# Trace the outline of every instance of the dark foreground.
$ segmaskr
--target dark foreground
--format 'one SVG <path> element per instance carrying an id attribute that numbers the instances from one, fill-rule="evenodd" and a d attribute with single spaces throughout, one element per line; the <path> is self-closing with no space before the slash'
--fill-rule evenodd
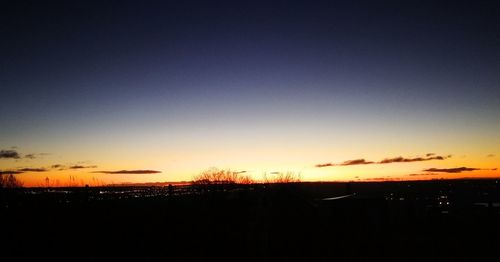
<path id="1" fill-rule="evenodd" d="M 35 258 L 40 262 L 42 258 L 71 260 L 104 261 L 133 260 L 184 261 L 424 261 L 498 261 L 500 241 L 500 184 L 494 180 L 469 181 L 392 182 L 380 183 L 310 183 L 258 186 L 212 190 L 208 193 L 187 188 L 144 188 L 138 189 L 100 188 L 52 190 L 42 189 L 29 189 L 1 192 L 0 222 L 2 243 L 1 250 L 2 261 L 18 261 Z M 352 194 L 342 199 L 326 200 L 320 199 Z"/>

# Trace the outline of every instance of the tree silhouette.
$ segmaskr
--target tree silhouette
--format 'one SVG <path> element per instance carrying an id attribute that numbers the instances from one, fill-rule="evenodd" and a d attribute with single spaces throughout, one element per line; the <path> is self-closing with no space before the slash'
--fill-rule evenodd
<path id="1" fill-rule="evenodd" d="M 267 176 L 267 174 L 264 174 L 263 182 L 267 184 L 270 183 L 296 183 L 301 182 L 301 178 L 300 174 L 301 173 L 297 174 L 293 172 L 287 172 L 285 173 L 281 172 L 277 172 L 272 174 L 272 176 Z"/>
<path id="2" fill-rule="evenodd" d="M 18 188 L 23 186 L 23 183 L 14 176 L 15 175 L 11 173 L 7 175 L 7 174 L 0 172 L 0 188 Z"/>
<path id="3" fill-rule="evenodd" d="M 194 185 L 220 185 L 243 184 L 252 184 L 256 182 L 249 176 L 242 175 L 241 172 L 237 172 L 229 170 L 223 170 L 216 168 L 211 168 L 204 171 L 200 174 L 194 177 L 192 183 Z"/>

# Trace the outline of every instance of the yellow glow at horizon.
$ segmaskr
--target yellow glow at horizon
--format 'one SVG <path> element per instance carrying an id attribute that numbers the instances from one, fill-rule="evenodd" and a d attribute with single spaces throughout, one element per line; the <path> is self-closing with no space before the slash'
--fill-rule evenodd
<path id="1" fill-rule="evenodd" d="M 145 182 L 188 181 L 205 169 L 215 167 L 237 171 L 247 171 L 246 175 L 261 181 L 265 173 L 271 177 L 273 172 L 293 172 L 301 175 L 302 181 L 360 181 L 401 179 L 406 180 L 450 178 L 475 177 L 500 177 L 500 171 L 484 170 L 459 173 L 440 173 L 436 175 L 427 175 L 409 176 L 409 174 L 425 174 L 424 169 L 432 167 L 437 168 L 452 168 L 464 166 L 488 169 L 495 168 L 499 157 L 471 156 L 455 156 L 442 161 L 438 160 L 408 163 L 376 164 L 366 165 L 340 166 L 317 168 L 313 166 L 319 162 L 311 161 L 319 156 L 312 155 L 308 157 L 301 154 L 284 156 L 279 154 L 280 152 L 267 152 L 264 158 L 256 157 L 251 158 L 247 152 L 230 157 L 222 152 L 211 154 L 201 153 L 190 155 L 178 155 L 179 160 L 159 161 L 166 158 L 161 156 L 139 160 L 126 162 L 94 163 L 83 165 L 92 165 L 97 164 L 98 168 L 91 169 L 61 170 L 52 170 L 45 172 L 27 172 L 23 174 L 17 175 L 27 186 L 46 186 L 45 177 L 49 178 L 51 186 L 80 185 L 95 185 L 128 182 L 139 183 Z M 163 173 L 155 174 L 105 174 L 91 173 L 95 171 L 140 170 L 143 169 L 159 170 Z M 54 163 L 48 159 L 35 161 L 41 166 L 51 166 L 43 162 Z M 365 159 L 378 161 L 382 158 L 369 157 Z M 335 163 L 339 163 L 349 159 L 340 159 Z M 69 181 L 71 176 L 76 181 Z M 279 153 L 274 157 L 274 153 Z"/>
<path id="2" fill-rule="evenodd" d="M 43 142 L 35 143 L 26 139 L 26 145 L 19 145 L 23 152 L 51 152 L 51 154 L 33 160 L 23 159 L 17 161 L 1 160 L 0 170 L 13 170 L 24 167 L 47 168 L 55 164 L 76 165 L 84 161 L 83 165 L 98 165 L 96 169 L 61 170 L 51 170 L 47 172 L 28 172 L 17 176 L 28 186 L 44 185 L 46 176 L 52 181 L 68 182 L 70 176 L 91 184 L 94 178 L 105 183 L 174 181 L 189 181 L 193 176 L 210 167 L 239 171 L 246 170 L 247 174 L 258 180 L 266 173 L 290 171 L 300 173 L 303 181 L 360 180 L 379 178 L 414 179 L 418 177 L 425 179 L 460 177 L 499 176 L 499 171 L 477 171 L 452 174 L 443 173 L 436 176 L 407 176 L 421 173 L 428 168 L 454 168 L 463 166 L 486 169 L 499 168 L 500 146 L 500 135 L 492 134 L 489 138 L 478 135 L 471 135 L 466 139 L 458 135 L 440 136 L 442 135 L 387 134 L 391 139 L 385 140 L 369 134 L 358 139 L 356 133 L 316 137 L 310 135 L 285 133 L 283 137 L 273 134 L 266 137 L 261 133 L 254 135 L 250 132 L 227 138 L 214 134 L 203 136 L 198 134 L 171 138 L 154 134 L 155 139 L 148 137 L 127 140 L 127 136 L 95 136 L 87 135 L 79 142 L 70 142 L 54 146 L 52 150 L 45 150 L 51 146 Z M 453 155 L 450 159 L 408 163 L 381 164 L 316 168 L 315 164 L 332 163 L 341 163 L 347 160 L 364 158 L 368 161 L 379 161 L 385 158 L 424 156 L 427 152 L 445 156 L 449 154 Z M 163 171 L 159 174 L 129 175 L 90 173 L 95 171 L 141 170 L 145 169 Z M 485 157 L 493 153 L 496 157 Z"/>

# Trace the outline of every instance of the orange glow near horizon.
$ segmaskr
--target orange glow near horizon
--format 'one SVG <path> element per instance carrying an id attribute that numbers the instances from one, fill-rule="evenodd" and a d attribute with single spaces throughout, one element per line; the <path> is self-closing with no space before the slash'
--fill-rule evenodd
<path id="1" fill-rule="evenodd" d="M 16 176 L 27 186 L 45 186 L 47 177 L 50 185 L 94 185 L 131 182 L 132 183 L 190 181 L 194 176 L 211 167 L 242 171 L 256 180 L 261 180 L 264 173 L 281 172 L 299 172 L 303 181 L 357 181 L 430 179 L 472 177 L 500 177 L 499 166 L 500 150 L 500 134 L 492 131 L 500 128 L 499 122 L 489 122 L 483 125 L 463 125 L 454 118 L 446 117 L 412 120 L 405 118 L 385 119 L 378 114 L 360 119 L 347 118 L 341 114 L 331 116 L 336 121 L 324 121 L 307 115 L 291 117 L 283 112 L 269 111 L 267 115 L 258 113 L 253 118 L 243 119 L 222 118 L 212 122 L 207 118 L 180 120 L 171 129 L 166 122 L 157 121 L 146 128 L 137 122 L 141 117 L 123 119 L 119 118 L 88 126 L 81 125 L 77 128 L 60 128 L 55 132 L 41 132 L 36 136 L 18 132 L 9 139 L 16 147 L 3 144 L 0 150 L 13 150 L 19 153 L 19 158 L 0 158 L 0 171 L 28 170 Z M 140 173 L 112 173 L 121 170 L 149 170 L 161 172 Z M 394 159 L 402 157 L 402 162 L 380 164 L 385 159 Z M 354 160 L 364 161 L 372 164 L 342 165 Z M 468 168 L 452 173 L 445 170 L 460 167 Z M 423 170 L 434 168 L 444 172 L 428 172 Z M 439 156 L 443 159 L 423 159 L 429 156 Z M 45 172 L 29 172 L 34 169 L 45 170 Z M 320 168 L 315 166 L 329 164 L 333 165 Z M 286 117 L 274 118 L 273 114 Z M 94 173 L 97 171 L 113 171 L 102 173 Z M 77 169 L 70 169 L 75 166 L 82 166 Z M 59 164 L 62 168 L 53 168 Z M 34 157 L 26 157 L 34 153 Z"/>
<path id="2" fill-rule="evenodd" d="M 236 171 L 245 171 L 245 174 L 260 182 L 265 174 L 270 177 L 275 172 L 291 172 L 300 175 L 302 181 L 312 182 L 317 181 L 390 181 L 413 180 L 451 179 L 464 178 L 495 178 L 500 177 L 500 172 L 495 169 L 496 157 L 477 158 L 469 157 L 453 157 L 443 160 L 437 160 L 408 163 L 375 164 L 344 166 L 335 166 L 319 168 L 312 165 L 301 165 L 296 162 L 288 165 L 275 166 L 270 162 L 257 169 L 255 163 L 246 159 L 240 161 L 238 169 L 222 161 L 216 165 L 206 165 L 201 160 L 203 166 L 198 167 L 194 165 L 190 168 L 187 164 L 177 163 L 167 166 L 148 165 L 148 170 L 156 170 L 162 172 L 149 174 L 96 173 L 101 171 L 144 170 L 141 165 L 131 165 L 126 168 L 121 165 L 97 165 L 97 167 L 88 164 L 89 168 L 56 170 L 49 169 L 44 172 L 27 172 L 15 175 L 28 187 L 46 187 L 85 186 L 83 185 L 97 186 L 126 183 L 172 182 L 189 181 L 196 175 L 211 166 Z M 443 169 L 456 168 L 463 166 L 473 166 L 476 170 L 452 173 L 440 172 L 429 172 L 424 170 L 429 167 Z"/>
<path id="3" fill-rule="evenodd" d="M 499 167 L 500 147 L 498 135 L 493 135 L 492 141 L 483 136 L 468 140 L 453 139 L 446 137 L 429 138 L 430 142 L 417 139 L 413 142 L 410 137 L 394 137 L 386 142 L 375 139 L 370 136 L 357 138 L 358 134 L 344 134 L 337 137 L 327 134 L 320 138 L 312 140 L 304 133 L 297 134 L 289 132 L 281 136 L 273 131 L 266 137 L 262 137 L 254 141 L 247 138 L 260 137 L 263 133 L 255 135 L 247 130 L 238 135 L 226 136 L 222 134 L 186 134 L 173 142 L 166 137 L 149 140 L 141 137 L 131 140 L 124 135 L 84 134 L 81 140 L 64 144 L 51 145 L 42 138 L 38 144 L 26 138 L 26 144 L 21 144 L 15 149 L 22 156 L 18 159 L 0 159 L 0 171 L 28 169 L 45 169 L 45 172 L 26 172 L 16 175 L 27 187 L 46 186 L 48 177 L 50 186 L 118 184 L 130 182 L 135 183 L 190 181 L 194 176 L 211 167 L 236 171 L 244 171 L 255 180 L 262 180 L 264 173 L 283 172 L 300 173 L 302 181 L 365 181 L 388 180 L 418 180 L 422 179 L 500 177 L 500 172 L 492 169 Z M 426 158 L 431 152 L 433 156 L 444 156 L 443 160 L 429 159 L 431 160 L 398 163 L 380 164 L 382 160 L 400 157 L 408 159 Z M 454 173 L 423 171 L 430 168 L 447 169 L 460 167 L 473 168 Z M 153 170 L 161 173 L 95 173 L 99 171 L 119 171 L 121 170 Z M 375 163 L 343 166 L 340 164 L 357 159 Z M 23 156 L 32 152 L 51 152 L 47 154 L 40 154 L 32 159 Z M 314 166 L 328 163 L 335 165 L 320 168 Z M 70 169 L 76 166 L 83 167 L 78 169 Z M 154 132 L 157 137 L 163 136 Z M 288 141 L 299 141 L 292 144 Z M 32 142 L 37 146 L 29 146 Z M 60 164 L 60 168 L 53 167 Z"/>

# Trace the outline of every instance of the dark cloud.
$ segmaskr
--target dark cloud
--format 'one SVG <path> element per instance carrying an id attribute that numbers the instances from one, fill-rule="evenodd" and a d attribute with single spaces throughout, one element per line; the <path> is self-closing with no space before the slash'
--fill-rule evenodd
<path id="1" fill-rule="evenodd" d="M 399 157 L 391 158 L 387 158 L 377 163 L 383 164 L 394 163 L 400 163 L 417 162 L 435 160 L 444 160 L 451 157 L 451 155 L 447 155 L 449 156 L 429 156 L 425 157 L 407 158 Z"/>
<path id="2" fill-rule="evenodd" d="M 371 161 L 367 161 L 364 159 L 355 159 L 353 160 L 348 160 L 343 162 L 339 164 L 328 163 L 320 164 L 315 165 L 315 167 L 320 167 L 318 168 L 324 167 L 337 166 L 341 166 L 360 165 L 371 164 L 375 163 Z"/>
<path id="3" fill-rule="evenodd" d="M 96 171 L 91 173 L 113 174 L 152 174 L 161 173 L 161 171 L 151 170 L 120 170 L 118 171 Z"/>
<path id="4" fill-rule="evenodd" d="M 245 170 L 241 171 L 233 172 L 237 174 L 247 173 L 247 171 Z"/>
<path id="5" fill-rule="evenodd" d="M 0 150 L 0 160 L 1 158 L 10 159 L 19 159 L 20 157 L 19 153 L 15 150 Z"/>
<path id="6" fill-rule="evenodd" d="M 495 157 L 495 155 L 493 154 L 488 154 L 486 157 L 488 158 Z"/>
<path id="7" fill-rule="evenodd" d="M 431 176 L 440 175 L 437 173 L 416 173 L 412 174 L 407 175 L 409 176 Z"/>
<path id="8" fill-rule="evenodd" d="M 394 158 L 387 158 L 379 162 L 381 164 L 393 163 L 404 162 L 411 162 L 409 161 L 405 161 L 410 159 L 406 159 L 402 157 L 396 157 Z"/>
<path id="9" fill-rule="evenodd" d="M 24 156 L 24 158 L 33 159 L 37 158 L 36 157 L 36 155 L 34 154 L 28 154 Z"/>
<path id="10" fill-rule="evenodd" d="M 423 170 L 423 171 L 428 172 L 433 172 L 450 173 L 457 173 L 473 171 L 482 170 L 484 169 L 476 168 L 462 167 L 458 167 L 456 168 L 431 168 Z"/>
<path id="11" fill-rule="evenodd" d="M 375 162 L 370 161 L 367 161 L 364 159 L 356 159 L 352 160 L 349 160 L 345 161 L 338 165 L 342 166 L 357 165 L 373 164 Z"/>
<path id="12" fill-rule="evenodd" d="M 15 171 L 9 170 L 11 171 L 7 170 L 3 170 L 5 171 L 0 171 L 0 175 L 5 175 L 16 174 L 20 174 L 24 172 L 22 171 Z"/>
<path id="13" fill-rule="evenodd" d="M 362 180 L 369 181 L 391 181 L 400 180 L 397 178 L 395 178 L 387 176 L 388 177 L 382 177 L 366 178 Z"/>
<path id="14" fill-rule="evenodd" d="M 30 153 L 32 154 L 28 154 L 24 155 L 24 158 L 30 159 L 34 159 L 40 157 L 42 157 L 50 155 L 49 153 L 40 153 L 36 154 L 34 153 Z"/>
<path id="15" fill-rule="evenodd" d="M 0 158 L 4 158 L 19 159 L 21 158 L 21 156 L 15 149 L 15 147 L 12 147 L 12 149 L 6 150 L 1 150 L 0 153 Z M 49 154 L 47 153 L 39 153 L 41 154 L 29 153 L 31 154 L 27 154 L 22 158 L 29 159 L 35 159 L 39 156 L 44 156 Z"/>
<path id="16" fill-rule="evenodd" d="M 278 174 L 279 174 L 282 172 L 276 171 L 272 172 L 269 173 L 271 174 L 275 174 L 273 175 Z"/>
<path id="17" fill-rule="evenodd" d="M 316 167 L 321 168 L 323 167 L 338 166 L 342 166 L 359 165 L 363 165 L 372 164 L 376 163 L 372 161 L 367 161 L 364 159 L 355 159 L 353 160 L 348 160 L 343 162 L 339 164 L 330 163 L 318 164 L 314 166 Z"/>
<path id="18" fill-rule="evenodd" d="M 326 167 L 335 166 L 335 164 L 331 163 L 326 163 L 322 164 L 318 164 L 314 166 L 317 167 L 321 168 L 322 167 Z"/>
<path id="19" fill-rule="evenodd" d="M 76 164 L 67 166 L 62 164 L 55 164 L 51 166 L 51 169 L 65 170 L 70 169 L 82 169 L 93 168 L 97 168 L 97 166 L 95 165 L 90 165 Z"/>
<path id="20" fill-rule="evenodd" d="M 359 165 L 374 164 L 378 164 L 401 163 L 418 162 L 422 161 L 439 160 L 444 160 L 451 157 L 451 155 L 445 156 L 437 156 L 433 153 L 427 153 L 425 157 L 405 158 L 400 156 L 398 157 L 390 158 L 386 158 L 382 160 L 379 162 L 367 161 L 364 159 L 360 159 L 348 160 L 341 163 L 340 164 L 328 163 L 318 164 L 314 166 L 320 168 L 322 167 L 340 166 Z"/>
<path id="21" fill-rule="evenodd" d="M 45 172 L 48 170 L 44 168 L 21 168 L 19 169 L 18 170 L 18 171 L 25 172 Z"/>
<path id="22" fill-rule="evenodd" d="M 78 165 L 72 165 L 74 166 L 70 166 L 69 169 L 81 169 L 92 168 L 96 168 L 98 167 L 94 165 L 90 166 Z"/>

